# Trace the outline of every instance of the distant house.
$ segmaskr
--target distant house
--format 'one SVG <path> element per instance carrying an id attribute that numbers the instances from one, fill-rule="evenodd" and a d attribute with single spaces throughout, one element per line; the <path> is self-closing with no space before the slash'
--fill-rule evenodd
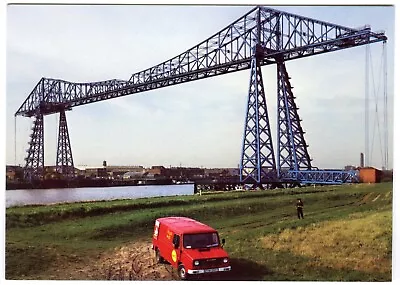
<path id="1" fill-rule="evenodd" d="M 135 179 L 142 178 L 144 176 L 145 172 L 144 170 L 141 170 L 137 171 L 131 171 L 127 172 L 122 176 L 123 180 Z"/>
<path id="2" fill-rule="evenodd" d="M 214 178 L 225 177 L 229 175 L 229 170 L 224 168 L 214 168 L 210 169 L 205 169 L 204 172 L 205 176 L 208 177 Z"/>
<path id="3" fill-rule="evenodd" d="M 135 172 L 142 173 L 145 171 L 143 166 L 119 166 L 109 165 L 111 166 L 106 166 L 106 170 L 109 177 L 117 178 L 118 179 L 123 178 L 124 174 L 129 173 L 127 172 L 132 172 L 137 173 Z"/>
<path id="4" fill-rule="evenodd" d="M 6 166 L 6 181 L 13 181 L 18 180 L 23 178 L 23 168 L 19 166 L 7 165 Z"/>
<path id="5" fill-rule="evenodd" d="M 161 166 L 152 166 L 151 169 L 149 169 L 147 170 L 149 174 L 151 174 L 155 176 L 164 176 L 166 173 L 165 167 Z"/>
<path id="6" fill-rule="evenodd" d="M 15 169 L 11 168 L 8 168 L 7 166 L 6 175 L 6 180 L 8 181 L 12 181 L 16 180 L 16 173 Z"/>
<path id="7" fill-rule="evenodd" d="M 345 171 L 357 170 L 357 167 L 352 165 L 346 165 L 344 168 Z"/>
<path id="8" fill-rule="evenodd" d="M 230 176 L 239 176 L 240 174 L 239 168 L 230 168 L 226 169 L 228 170 Z"/>
<path id="9" fill-rule="evenodd" d="M 361 183 L 377 183 L 381 182 L 382 172 L 381 170 L 371 167 L 365 167 L 359 169 L 359 179 Z"/>
<path id="10" fill-rule="evenodd" d="M 85 171 L 85 175 L 86 177 L 97 178 L 107 178 L 108 176 L 106 167 L 94 167 L 92 168 L 86 168 Z"/>

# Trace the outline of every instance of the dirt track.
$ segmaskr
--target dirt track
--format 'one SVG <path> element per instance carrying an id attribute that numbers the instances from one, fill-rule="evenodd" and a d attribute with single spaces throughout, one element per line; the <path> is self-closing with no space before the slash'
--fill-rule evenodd
<path id="1" fill-rule="evenodd" d="M 103 280 L 140 280 L 167 281 L 180 280 L 176 270 L 170 264 L 166 263 L 157 264 L 154 260 L 153 252 L 151 248 L 151 242 L 140 241 L 132 243 L 104 254 L 95 265 L 82 271 L 88 273 L 88 279 Z M 232 268 L 240 268 L 240 270 L 235 270 L 221 274 L 217 274 L 202 276 L 194 276 L 190 279 L 199 280 L 206 280 L 210 281 L 217 280 L 236 280 L 262 280 L 262 276 L 273 273 L 268 268 L 255 262 L 244 259 L 231 258 L 231 264 Z"/>
<path id="2" fill-rule="evenodd" d="M 175 269 L 170 265 L 166 263 L 160 264 L 156 264 L 153 258 L 153 252 L 151 248 L 151 242 L 138 241 L 103 253 L 96 260 L 80 260 L 76 262 L 71 261 L 67 264 L 58 260 L 56 268 L 49 268 L 49 279 L 56 280 L 180 280 Z M 34 275 L 32 279 L 36 279 Z"/>
<path id="3" fill-rule="evenodd" d="M 156 264 L 153 257 L 153 252 L 151 248 L 151 243 L 147 242 L 135 242 L 128 245 L 118 248 L 113 251 L 103 255 L 100 259 L 94 266 L 92 270 L 97 273 L 92 278 L 104 280 L 178 280 L 178 276 L 173 267 L 168 264 Z"/>
<path id="4" fill-rule="evenodd" d="M 53 268 L 49 269 L 48 275 L 50 280 L 126 280 L 167 281 L 180 280 L 176 270 L 169 264 L 165 262 L 160 264 L 155 263 L 152 249 L 151 248 L 151 242 L 143 241 L 137 241 L 108 251 L 101 254 L 96 261 L 91 260 L 80 260 L 76 262 L 63 263 L 59 261 L 55 271 Z M 198 276 L 191 278 L 202 280 L 259 280 L 259 274 L 264 274 L 269 273 L 267 269 L 257 264 L 247 260 L 237 259 L 231 259 L 231 265 L 236 268 L 240 268 L 245 271 L 236 272 L 239 274 L 226 273 L 222 275 Z M 31 279 L 37 279 L 34 275 Z"/>

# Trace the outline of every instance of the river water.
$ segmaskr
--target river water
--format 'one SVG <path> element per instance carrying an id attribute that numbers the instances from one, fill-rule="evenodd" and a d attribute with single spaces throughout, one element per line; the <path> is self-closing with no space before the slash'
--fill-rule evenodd
<path id="1" fill-rule="evenodd" d="M 120 199 L 132 199 L 148 197 L 173 196 L 182 195 L 194 195 L 194 184 L 181 184 L 179 185 L 154 185 L 111 187 L 70 188 L 54 189 L 40 189 L 18 190 L 9 190 L 5 191 L 6 197 L 6 207 L 28 205 L 63 203 L 89 201 L 111 200 Z"/>

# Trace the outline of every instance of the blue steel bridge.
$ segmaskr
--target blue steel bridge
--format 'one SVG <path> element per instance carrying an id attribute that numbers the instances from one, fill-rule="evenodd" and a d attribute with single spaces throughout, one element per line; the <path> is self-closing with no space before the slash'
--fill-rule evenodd
<path id="1" fill-rule="evenodd" d="M 285 62 L 298 59 L 379 42 L 387 42 L 384 32 L 372 32 L 369 26 L 360 29 L 350 28 L 265 7 L 257 6 L 238 19 L 199 44 L 159 64 L 131 75 L 128 80 L 111 79 L 106 81 L 77 83 L 59 79 L 41 78 L 14 116 L 34 117 L 24 173 L 26 179 L 43 179 L 44 161 L 44 116 L 59 113 L 59 126 L 56 165 L 57 171 L 67 179 L 75 178 L 73 158 L 66 117 L 66 112 L 74 107 L 193 81 L 249 69 L 250 75 L 242 145 L 239 167 L 240 175 L 240 183 L 256 185 L 282 183 L 298 183 L 339 184 L 359 181 L 357 171 L 325 170 L 319 169 L 312 164 L 293 92 Z M 274 150 L 263 80 L 261 66 L 276 64 L 277 82 L 277 142 Z"/>

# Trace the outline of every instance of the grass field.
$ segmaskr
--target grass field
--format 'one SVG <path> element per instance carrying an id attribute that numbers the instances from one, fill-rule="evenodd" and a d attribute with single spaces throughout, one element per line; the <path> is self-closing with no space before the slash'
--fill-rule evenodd
<path id="1" fill-rule="evenodd" d="M 104 276 L 88 276 L 86 272 L 79 272 L 76 266 L 89 266 L 106 253 L 135 241 L 151 241 L 154 219 L 162 216 L 181 215 L 197 219 L 219 230 L 221 237 L 227 240 L 225 247 L 231 257 L 233 270 L 240 270 L 240 274 L 233 274 L 235 280 L 350 281 L 390 281 L 392 269 L 392 183 L 366 184 L 314 187 L 246 192 L 230 192 L 214 194 L 174 197 L 147 198 L 143 199 L 10 208 L 6 209 L 6 279 L 104 279 Z M 297 220 L 295 202 L 299 196 L 304 202 L 305 219 Z"/>

